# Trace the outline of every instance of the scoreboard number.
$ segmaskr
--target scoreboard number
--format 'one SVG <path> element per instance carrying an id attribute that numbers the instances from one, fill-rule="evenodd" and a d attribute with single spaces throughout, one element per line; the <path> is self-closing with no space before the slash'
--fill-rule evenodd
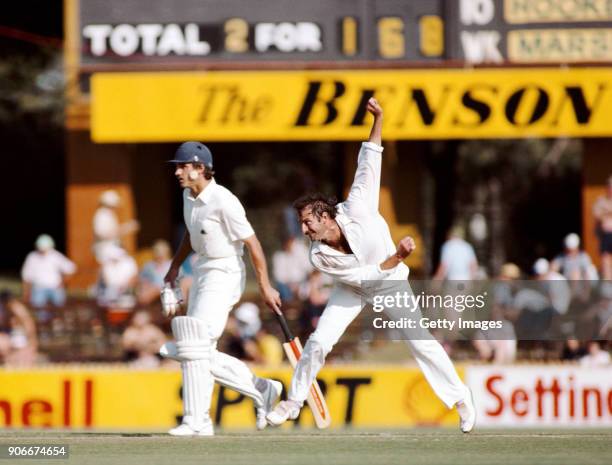
<path id="1" fill-rule="evenodd" d="M 357 54 L 358 48 L 357 42 L 358 38 L 358 26 L 357 19 L 353 17 L 343 17 L 341 26 L 342 34 L 342 51 L 344 55 L 349 56 L 353 56 Z"/>
<path id="2" fill-rule="evenodd" d="M 243 53 L 249 50 L 248 36 L 249 32 L 249 24 L 243 18 L 231 18 L 224 23 L 225 41 L 225 51 L 233 53 Z"/>
<path id="3" fill-rule="evenodd" d="M 382 58 L 400 58 L 405 56 L 405 48 L 404 25 L 402 18 L 398 17 L 383 17 L 378 20 L 378 37 L 379 53 Z"/>
<path id="4" fill-rule="evenodd" d="M 442 18 L 436 15 L 424 15 L 419 20 L 419 42 L 421 54 L 426 57 L 439 57 L 443 55 L 444 51 L 444 24 Z"/>

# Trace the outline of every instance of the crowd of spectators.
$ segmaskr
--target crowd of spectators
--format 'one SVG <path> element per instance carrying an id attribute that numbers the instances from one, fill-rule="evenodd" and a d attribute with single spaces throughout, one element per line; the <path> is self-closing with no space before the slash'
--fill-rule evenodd
<path id="1" fill-rule="evenodd" d="M 612 283 L 604 281 L 598 284 L 599 274 L 588 254 L 580 248 L 580 237 L 572 232 L 565 238 L 562 252 L 556 257 L 538 258 L 527 273 L 511 262 L 504 264 L 492 282 L 494 299 L 488 319 L 505 322 L 502 328 L 486 331 L 476 330 L 467 344 L 442 333 L 434 332 L 449 352 L 464 350 L 484 362 L 511 363 L 525 354 L 536 353 L 547 337 L 560 344 L 550 344 L 557 353 L 556 359 L 591 366 L 611 363 L 606 342 L 612 333 Z M 122 360 L 135 367 L 152 368 L 165 363 L 157 354 L 158 349 L 171 334 L 168 322 L 160 316 L 159 297 L 172 257 L 172 249 L 167 241 L 160 239 L 133 258 L 122 245 L 122 238 L 138 230 L 138 222 L 119 223 L 116 211 L 121 202 L 117 191 L 104 191 L 92 223 L 95 239 L 91 250 L 98 264 L 98 277 L 87 301 L 102 316 L 91 319 L 96 339 L 108 333 L 118 336 L 109 342 L 115 361 Z M 0 363 L 27 366 L 48 359 L 40 348 L 47 340 L 36 336 L 44 328 L 56 328 L 66 305 L 65 283 L 77 270 L 75 264 L 55 248 L 54 240 L 44 233 L 35 240 L 35 249 L 27 255 L 22 268 L 22 298 L 7 292 L 0 293 Z M 284 312 L 299 336 L 306 337 L 314 330 L 330 296 L 332 280 L 311 267 L 308 246 L 293 222 L 296 218 L 287 218 L 279 249 L 272 254 L 270 264 L 275 286 L 281 294 Z M 230 315 L 225 335 L 219 342 L 227 352 L 254 363 L 277 364 L 283 361 L 282 337 L 270 312 L 262 310 L 258 299 L 247 296 Z M 477 288 L 473 283 L 458 290 L 452 284 L 460 281 L 474 283 L 486 277 L 463 227 L 454 226 L 441 248 L 439 265 L 432 277 L 433 288 L 447 293 L 470 292 Z M 612 181 L 607 197 L 596 205 L 601 230 L 607 234 L 607 222 L 612 223 L 612 209 L 608 212 L 608 200 L 612 206 Z M 177 282 L 187 300 L 192 279 L 190 263 L 193 257 L 186 261 Z M 354 335 L 356 346 L 364 347 L 359 334 Z M 607 273 L 605 260 L 602 265 L 602 277 Z"/>

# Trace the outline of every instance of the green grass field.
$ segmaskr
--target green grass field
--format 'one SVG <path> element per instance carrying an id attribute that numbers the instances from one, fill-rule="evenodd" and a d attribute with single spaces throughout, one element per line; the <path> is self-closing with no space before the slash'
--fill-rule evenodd
<path id="1" fill-rule="evenodd" d="M 142 464 L 147 465 L 166 464 L 179 465 L 196 464 L 235 465 L 242 464 L 291 465 L 364 464 L 491 465 L 495 464 L 546 465 L 567 465 L 612 464 L 612 430 L 480 430 L 466 436 L 454 430 L 438 429 L 376 430 L 338 430 L 327 432 L 299 432 L 271 429 L 262 433 L 248 432 L 219 432 L 214 438 L 174 438 L 161 434 L 91 433 L 0 431 L 0 446 L 20 444 L 66 444 L 70 446 L 70 460 L 28 459 L 0 459 L 0 465 L 36 463 L 93 465 L 104 464 Z"/>

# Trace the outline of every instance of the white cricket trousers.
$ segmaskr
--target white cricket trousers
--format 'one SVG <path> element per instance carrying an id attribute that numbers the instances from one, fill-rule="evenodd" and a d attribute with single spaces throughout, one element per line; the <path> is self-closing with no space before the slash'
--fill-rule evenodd
<path id="1" fill-rule="evenodd" d="M 362 299 L 358 294 L 345 287 L 336 285 L 325 309 L 318 322 L 317 327 L 306 343 L 303 353 L 295 369 L 288 398 L 302 404 L 308 396 L 308 391 L 317 374 L 324 364 L 325 358 L 343 334 L 348 326 L 359 314 L 365 305 Z M 440 343 L 428 333 L 420 340 L 407 338 L 406 341 L 426 379 L 436 394 L 448 408 L 452 408 L 457 402 L 463 400 L 467 394 L 467 388 L 460 379 L 450 359 Z"/>
<path id="2" fill-rule="evenodd" d="M 218 259 L 198 259 L 194 266 L 194 280 L 190 290 L 187 316 L 195 318 L 205 322 L 211 342 L 210 371 L 209 375 L 217 382 L 249 397 L 254 401 L 256 407 L 260 408 L 263 404 L 263 397 L 255 385 L 258 379 L 251 371 L 245 363 L 236 358 L 216 350 L 217 341 L 221 336 L 226 325 L 230 311 L 239 300 L 244 290 L 246 279 L 245 265 L 241 257 L 236 256 Z M 206 413 L 209 409 L 214 385 L 210 382 L 205 390 L 202 400 L 206 406 Z"/>

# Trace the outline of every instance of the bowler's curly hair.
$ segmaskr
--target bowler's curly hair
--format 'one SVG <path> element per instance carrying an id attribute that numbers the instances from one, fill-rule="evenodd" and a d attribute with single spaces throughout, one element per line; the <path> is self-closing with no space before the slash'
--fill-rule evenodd
<path id="1" fill-rule="evenodd" d="M 319 220 L 325 211 L 332 219 L 336 217 L 336 205 L 339 203 L 335 196 L 327 196 L 318 192 L 316 193 L 310 193 L 302 196 L 293 203 L 293 207 L 299 215 L 305 208 L 310 207 L 313 215 Z"/>

